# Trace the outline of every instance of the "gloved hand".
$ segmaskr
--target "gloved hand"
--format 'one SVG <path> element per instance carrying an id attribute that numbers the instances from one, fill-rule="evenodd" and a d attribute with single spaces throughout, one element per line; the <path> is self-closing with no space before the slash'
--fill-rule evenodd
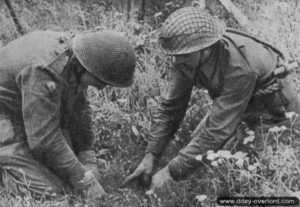
<path id="1" fill-rule="evenodd" d="M 122 185 L 123 186 L 127 185 L 128 184 L 134 180 L 139 179 L 140 179 L 141 183 L 141 184 L 145 186 L 150 185 L 151 179 L 151 175 L 153 170 L 155 157 L 154 156 L 152 153 L 147 153 L 144 157 L 143 159 L 133 173 L 126 177 Z"/>
<path id="2" fill-rule="evenodd" d="M 175 182 L 171 176 L 170 173 L 168 166 L 165 167 L 159 171 L 152 177 L 152 181 L 150 191 L 151 191 L 157 194 L 167 193 L 168 190 Z"/>
<path id="3" fill-rule="evenodd" d="M 76 192 L 82 195 L 84 198 L 91 199 L 103 198 L 106 194 L 105 190 L 103 188 L 97 180 L 91 170 L 87 171 L 86 171 L 83 178 L 82 179 L 78 181 L 73 183 L 75 192 Z"/>
<path id="4" fill-rule="evenodd" d="M 98 168 L 96 154 L 94 151 L 90 150 L 86 151 L 79 152 L 78 156 L 78 160 L 88 169 L 86 170 L 91 170 L 92 172 L 95 176 L 98 181 L 100 180 L 100 174 Z"/>

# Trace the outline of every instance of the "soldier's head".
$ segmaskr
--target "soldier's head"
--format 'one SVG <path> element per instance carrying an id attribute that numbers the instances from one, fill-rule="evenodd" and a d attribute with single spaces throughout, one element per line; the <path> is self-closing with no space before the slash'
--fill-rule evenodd
<path id="1" fill-rule="evenodd" d="M 171 55 L 173 64 L 178 65 L 183 64 L 192 71 L 183 71 L 188 72 L 195 73 L 195 68 L 209 56 L 211 52 L 211 46 L 220 40 L 226 29 L 224 22 L 210 15 L 204 11 L 195 7 L 186 7 L 177 10 L 168 17 L 165 21 L 160 32 L 158 41 L 160 49 L 165 55 Z M 187 74 L 188 77 L 193 74 Z"/>
<path id="2" fill-rule="evenodd" d="M 133 81 L 135 66 L 136 61 L 134 51 L 128 40 L 116 32 L 108 31 L 102 31 L 100 32 L 95 32 L 79 34 L 74 37 L 72 41 L 72 48 L 74 55 L 84 70 L 80 77 L 81 84 L 95 86 L 101 90 L 105 85 L 109 85 L 117 87 L 127 87 L 131 85 Z"/>

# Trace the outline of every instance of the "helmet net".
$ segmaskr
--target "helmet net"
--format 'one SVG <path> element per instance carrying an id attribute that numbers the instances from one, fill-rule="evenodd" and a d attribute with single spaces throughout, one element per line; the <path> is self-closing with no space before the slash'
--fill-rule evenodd
<path id="1" fill-rule="evenodd" d="M 91 73 L 97 77 L 102 81 L 108 84 L 113 86 L 124 87 L 128 86 L 132 84 L 135 66 L 135 56 L 134 51 L 132 47 L 128 41 L 122 36 L 115 32 L 109 31 L 101 31 L 103 32 L 86 33 L 80 34 L 75 36 L 73 40 L 73 51 L 76 57 L 83 66 Z"/>
<path id="2" fill-rule="evenodd" d="M 226 28 L 224 22 L 208 14 L 204 11 L 200 9 L 193 7 L 186 7 L 176 11 L 169 16 L 164 23 L 160 33 L 158 42 L 160 48 L 163 53 L 171 55 L 184 54 L 197 51 L 213 44 L 219 40 L 225 32 Z"/>

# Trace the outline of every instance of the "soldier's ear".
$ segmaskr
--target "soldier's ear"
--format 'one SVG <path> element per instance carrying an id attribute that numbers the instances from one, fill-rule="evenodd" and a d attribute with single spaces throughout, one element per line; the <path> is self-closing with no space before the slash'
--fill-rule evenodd
<path id="1" fill-rule="evenodd" d="M 208 48 L 205 48 L 201 50 L 200 51 L 200 62 L 201 64 L 205 63 L 208 58 L 210 55 L 212 51 L 212 48 L 210 47 L 206 47 Z"/>
<path id="2" fill-rule="evenodd" d="M 211 52 L 212 51 L 211 47 L 206 47 L 208 48 L 203 49 L 203 56 L 208 56 Z"/>

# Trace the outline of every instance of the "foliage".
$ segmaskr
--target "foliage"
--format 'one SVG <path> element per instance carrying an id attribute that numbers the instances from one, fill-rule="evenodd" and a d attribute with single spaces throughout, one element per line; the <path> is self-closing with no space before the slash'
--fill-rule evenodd
<path id="1" fill-rule="evenodd" d="M 146 145 L 153 114 L 158 105 L 161 89 L 165 87 L 170 65 L 169 60 L 164 56 L 160 54 L 156 47 L 157 30 L 162 22 L 172 11 L 187 4 L 191 4 L 191 1 L 150 1 L 148 15 L 150 24 L 131 21 L 124 24 L 122 14 L 112 7 L 116 2 L 112 0 L 98 1 L 90 1 L 60 0 L 56 1 L 44 0 L 15 0 L 13 5 L 23 25 L 27 31 L 48 29 L 60 31 L 74 31 L 113 29 L 122 33 L 130 40 L 137 54 L 137 64 L 134 84 L 129 88 L 122 89 L 108 87 L 101 91 L 90 87 L 89 96 L 93 113 L 93 128 L 96 139 L 95 148 L 102 177 L 102 184 L 111 196 L 106 202 L 95 203 L 73 198 L 74 206 L 160 206 L 214 206 L 217 197 L 221 195 L 240 196 L 278 196 L 293 195 L 299 193 L 299 170 L 298 153 L 293 143 L 285 144 L 277 142 L 276 149 L 265 145 L 260 154 L 254 158 L 240 151 L 234 152 L 226 151 L 210 152 L 204 168 L 199 170 L 190 179 L 178 183 L 170 194 L 163 199 L 148 200 L 144 193 L 146 189 L 123 189 L 119 187 L 124 177 L 131 171 L 141 158 Z M 300 8 L 297 1 L 290 1 L 276 0 L 271 2 L 266 0 L 235 0 L 234 2 L 249 18 L 257 31 L 249 30 L 265 40 L 274 44 L 281 49 L 292 59 L 299 59 L 300 46 L 299 35 Z M 190 135 L 212 104 L 205 90 L 194 89 L 185 119 L 163 157 L 161 165 L 165 164 L 183 146 L 190 140 Z M 4 45 L 18 36 L 7 9 L 3 6 L 0 10 L 0 42 Z M 1 191 L 0 206 L 50 206 L 61 205 L 55 202 L 47 203 L 39 201 L 34 201 L 29 197 L 24 199 L 10 197 L 8 192 Z M 215 0 L 211 0 L 208 5 L 211 13 L 224 19 L 230 26 L 238 28 L 238 24 L 229 13 L 224 11 L 223 7 Z M 255 135 L 251 131 L 242 144 L 251 145 L 255 140 Z M 273 134 L 274 140 L 278 139 L 283 128 L 275 128 L 270 131 L 269 135 Z M 300 79 L 296 74 L 292 79 L 297 85 Z"/>

